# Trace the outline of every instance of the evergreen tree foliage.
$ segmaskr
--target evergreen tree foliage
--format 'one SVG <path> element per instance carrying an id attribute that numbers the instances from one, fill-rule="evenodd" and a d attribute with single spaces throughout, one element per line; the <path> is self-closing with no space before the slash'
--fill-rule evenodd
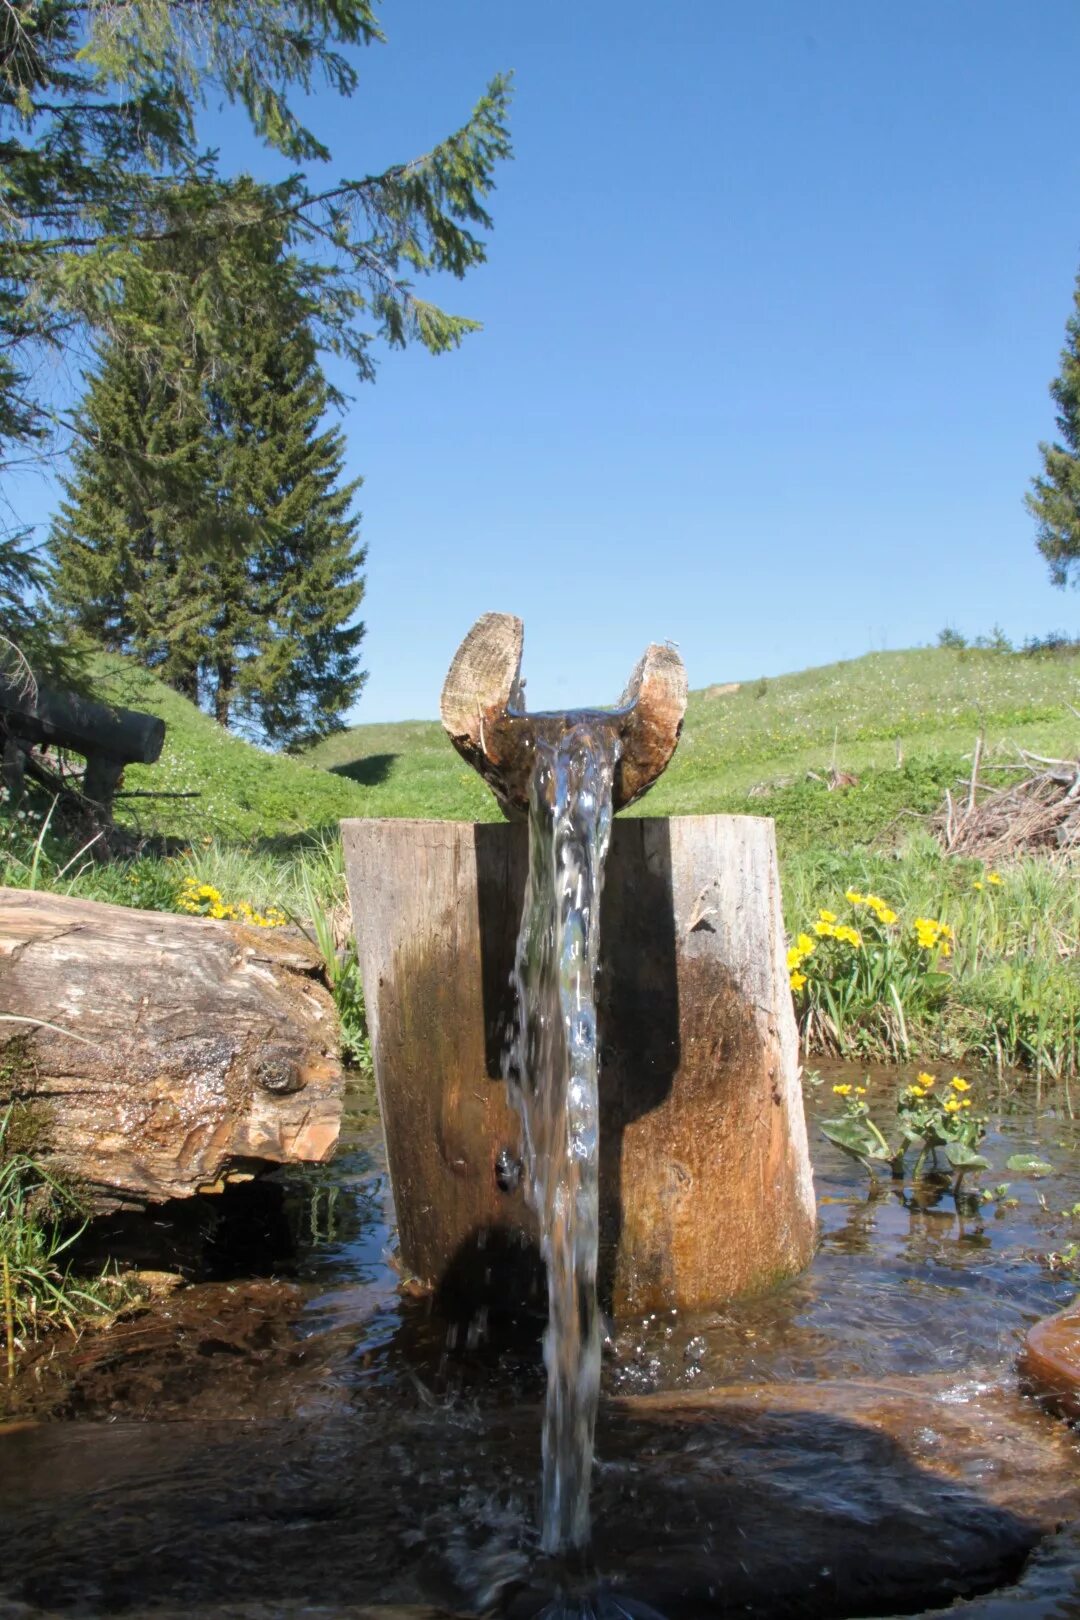
<path id="1" fill-rule="evenodd" d="M 38 676 L 81 689 L 86 681 L 79 648 L 70 644 L 46 597 L 48 578 L 47 564 L 31 544 L 27 530 L 0 534 L 0 676 L 23 691 L 33 691 Z"/>
<path id="2" fill-rule="evenodd" d="M 361 377 L 371 376 L 373 336 L 400 345 L 414 338 L 436 353 L 454 347 L 476 324 L 419 299 L 407 277 L 441 270 L 460 277 L 486 256 L 480 233 L 491 226 L 485 205 L 498 160 L 509 155 L 507 79 L 495 78 L 463 127 L 420 157 L 376 173 L 327 181 L 317 171 L 332 155 L 299 117 L 289 97 L 322 89 L 347 98 L 358 88 L 354 49 L 383 40 L 371 0 L 184 0 L 3 0 L 0 4 L 0 451 L 41 438 L 56 419 L 38 385 L 47 372 L 37 363 L 42 345 L 69 347 L 88 327 L 149 365 L 160 364 L 177 390 L 199 393 L 209 381 L 184 341 L 168 355 L 144 325 L 169 272 L 153 247 L 200 242 L 199 273 L 186 281 L 188 339 L 207 340 L 216 356 L 235 327 L 235 271 L 245 239 L 275 230 L 285 237 L 318 345 L 350 358 Z M 292 167 L 288 179 L 266 183 L 224 173 L 199 139 L 198 112 L 208 99 L 241 107 L 257 137 Z M 260 318 L 259 289 L 248 286 L 247 320 Z"/>
<path id="3" fill-rule="evenodd" d="M 79 628 L 107 647 L 133 655 L 224 723 L 291 749 L 337 728 L 363 685 L 357 656 L 364 626 L 351 622 L 363 595 L 357 518 L 351 510 L 357 482 L 341 485 L 344 441 L 338 428 L 323 423 L 333 398 L 319 364 L 306 301 L 279 242 L 264 237 L 257 253 L 249 241 L 236 271 L 241 310 L 246 278 L 262 288 L 261 320 L 237 323 L 226 356 L 196 353 L 189 362 L 206 381 L 200 395 L 121 344 L 108 344 L 84 400 L 71 480 L 52 535 L 56 597 Z M 186 332 L 190 290 L 183 285 L 186 254 L 171 244 L 156 251 L 172 262 L 171 294 L 140 312 L 169 352 Z"/>
<path id="4" fill-rule="evenodd" d="M 1035 478 L 1025 502 L 1038 523 L 1037 546 L 1048 562 L 1053 583 L 1064 587 L 1071 577 L 1080 578 L 1080 275 L 1074 292 L 1074 312 L 1066 324 L 1067 341 L 1061 355 L 1061 371 L 1049 388 L 1057 408 L 1057 424 L 1062 442 L 1040 444 L 1045 473 Z"/>

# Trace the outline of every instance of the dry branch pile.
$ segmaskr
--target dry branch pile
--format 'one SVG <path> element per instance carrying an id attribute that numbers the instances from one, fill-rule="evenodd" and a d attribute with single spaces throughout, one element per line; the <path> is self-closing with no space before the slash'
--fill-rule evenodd
<path id="1" fill-rule="evenodd" d="M 1011 856 L 1036 851 L 1065 854 L 1080 853 L 1080 760 L 1051 759 L 1020 748 L 1016 762 L 992 765 L 995 775 L 1011 772 L 1016 779 L 993 785 L 980 779 L 982 740 L 975 747 L 971 775 L 961 795 L 946 791 L 944 808 L 937 819 L 937 827 L 946 849 L 953 854 L 976 857 L 992 865 L 1002 862 Z"/>

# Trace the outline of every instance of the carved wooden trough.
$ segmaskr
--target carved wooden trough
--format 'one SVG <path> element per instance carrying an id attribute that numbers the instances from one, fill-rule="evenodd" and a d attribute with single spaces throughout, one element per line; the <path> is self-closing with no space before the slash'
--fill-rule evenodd
<path id="1" fill-rule="evenodd" d="M 751 816 L 630 818 L 614 824 L 601 908 L 600 1033 L 601 1298 L 617 1316 L 713 1304 L 792 1276 L 809 1263 L 815 1239 L 815 1218 L 772 821 Z M 539 1266 L 534 1221 L 521 1187 L 518 1119 L 501 1075 L 513 1004 L 510 980 L 527 872 L 529 830 L 522 819 L 502 825 L 406 820 L 351 820 L 343 823 L 345 857 L 405 1270 L 448 1302 L 515 1306 L 535 1286 Z M 522 622 L 508 615 L 487 614 L 475 625 L 453 661 L 442 696 L 442 721 L 456 748 L 481 772 L 509 817 L 519 817 L 527 804 L 534 745 L 578 716 L 526 714 L 520 677 Z M 615 809 L 631 804 L 650 788 L 675 752 L 686 702 L 686 672 L 673 648 L 652 645 L 638 666 L 619 705 L 607 714 L 622 743 L 614 787 Z"/>

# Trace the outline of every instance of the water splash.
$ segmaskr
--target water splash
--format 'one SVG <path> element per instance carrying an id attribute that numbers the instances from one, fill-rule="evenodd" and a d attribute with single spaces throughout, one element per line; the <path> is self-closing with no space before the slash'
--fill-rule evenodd
<path id="1" fill-rule="evenodd" d="M 546 1553 L 558 1555 L 586 1548 L 590 1534 L 589 1494 L 602 1359 L 596 1284 L 599 1222 L 598 1173 L 599 1122 L 595 982 L 598 954 L 600 897 L 612 815 L 612 785 L 619 746 L 610 717 L 591 713 L 573 718 L 548 740 L 538 734 L 530 796 L 528 880 L 513 977 L 518 1003 L 517 1030 L 508 1055 L 508 1075 L 522 1121 L 528 1193 L 539 1220 L 541 1250 L 548 1272 L 549 1316 L 544 1345 L 547 1386 L 543 1433 L 541 1544 Z"/>

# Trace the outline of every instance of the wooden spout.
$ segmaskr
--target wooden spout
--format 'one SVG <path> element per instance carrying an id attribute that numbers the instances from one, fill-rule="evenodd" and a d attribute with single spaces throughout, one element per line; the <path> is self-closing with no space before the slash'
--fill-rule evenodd
<path id="1" fill-rule="evenodd" d="M 671 645 L 651 644 L 633 672 L 616 709 L 544 714 L 526 714 L 520 670 L 524 633 L 523 621 L 510 614 L 486 613 L 478 619 L 456 652 L 444 684 L 441 700 L 441 721 L 455 747 L 488 783 L 505 813 L 512 818 L 527 811 L 536 740 L 551 740 L 586 715 L 609 723 L 619 737 L 619 757 L 614 780 L 614 807 L 617 811 L 637 800 L 657 780 L 672 758 L 681 731 L 687 696 L 687 677 L 681 658 Z"/>

